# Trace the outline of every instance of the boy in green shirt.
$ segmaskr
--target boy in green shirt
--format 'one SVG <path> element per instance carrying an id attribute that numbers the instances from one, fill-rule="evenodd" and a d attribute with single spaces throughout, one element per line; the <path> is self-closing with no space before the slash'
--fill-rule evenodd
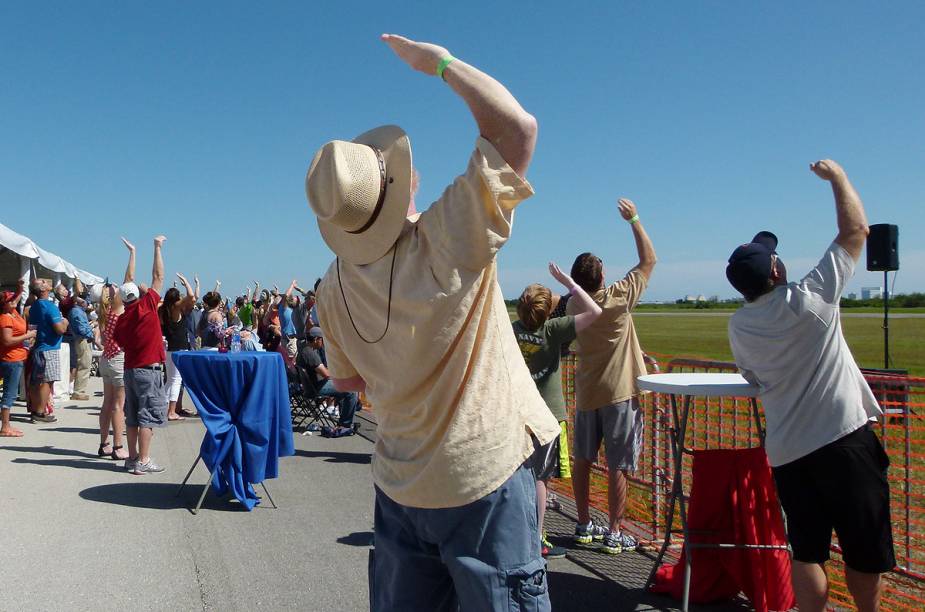
<path id="1" fill-rule="evenodd" d="M 601 309 L 573 279 L 561 271 L 555 263 L 549 263 L 550 274 L 566 287 L 578 307 L 574 316 L 549 318 L 557 299 L 548 288 L 540 284 L 533 284 L 527 287 L 520 297 L 517 308 L 518 318 L 512 325 L 519 347 L 538 390 L 552 413 L 559 422 L 562 429 L 560 437 L 537 449 L 533 461 L 536 479 L 538 520 L 542 541 L 542 555 L 547 558 L 559 558 L 565 556 L 565 550 L 548 543 L 543 527 L 547 496 L 547 482 L 550 478 L 568 476 L 568 457 L 566 427 L 567 416 L 562 389 L 560 367 L 560 347 L 574 340 L 578 330 L 584 329 L 600 316 Z"/>

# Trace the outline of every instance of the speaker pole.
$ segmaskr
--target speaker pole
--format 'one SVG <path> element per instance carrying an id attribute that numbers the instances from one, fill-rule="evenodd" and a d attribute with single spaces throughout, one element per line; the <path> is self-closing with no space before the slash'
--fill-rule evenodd
<path id="1" fill-rule="evenodd" d="M 888 307 L 889 298 L 888 271 L 884 271 L 884 289 L 883 293 L 884 313 L 883 327 L 884 333 L 884 369 L 890 369 L 889 350 L 889 336 L 888 315 L 889 305 Z"/>

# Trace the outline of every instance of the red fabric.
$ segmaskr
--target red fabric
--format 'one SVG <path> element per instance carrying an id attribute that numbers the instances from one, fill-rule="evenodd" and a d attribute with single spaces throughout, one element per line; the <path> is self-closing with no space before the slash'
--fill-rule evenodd
<path id="1" fill-rule="evenodd" d="M 692 492 L 688 509 L 688 523 L 692 543 L 721 543 L 786 545 L 786 537 L 775 487 L 764 449 L 755 448 L 736 450 L 710 450 L 694 451 Z M 788 610 L 796 605 L 790 581 L 791 569 L 789 553 L 785 550 L 733 549 L 697 549 L 693 552 L 690 594 L 690 602 L 705 603 L 733 597 L 741 591 L 748 597 L 757 612 L 772 610 Z M 685 556 L 689 551 L 684 549 L 677 565 L 664 565 L 658 570 L 652 591 L 669 594 L 678 599 L 682 597 Z"/>
<path id="2" fill-rule="evenodd" d="M 123 348 L 125 356 L 124 369 L 146 366 L 165 362 L 166 356 L 157 309 L 160 297 L 155 290 L 149 289 L 144 295 L 130 304 L 126 304 L 123 314 L 118 319 L 113 336 L 118 344 Z"/>

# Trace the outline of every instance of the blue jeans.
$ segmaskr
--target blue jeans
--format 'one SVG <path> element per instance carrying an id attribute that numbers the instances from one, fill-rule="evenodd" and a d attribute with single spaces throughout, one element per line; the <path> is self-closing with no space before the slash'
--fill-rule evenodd
<path id="1" fill-rule="evenodd" d="M 456 508 L 434 509 L 414 508 L 398 504 L 376 487 L 374 551 L 370 563 L 370 601 L 372 612 L 400 610 L 466 611 L 470 610 L 513 611 L 549 611 L 551 607 L 547 589 L 546 564 L 541 555 L 536 504 L 536 485 L 531 468 L 522 466 L 496 490 L 475 502 Z"/>
<path id="2" fill-rule="evenodd" d="M 24 365 L 22 360 L 17 362 L 0 362 L 0 376 L 3 380 L 3 394 L 0 400 L 0 409 L 11 409 L 18 395 L 20 379 L 23 373 Z"/>
<path id="3" fill-rule="evenodd" d="M 359 408 L 359 399 L 357 393 L 337 391 L 329 379 L 317 390 L 317 395 L 333 397 L 338 403 L 340 415 L 338 425 L 345 427 L 351 427 L 353 423 L 355 413 Z"/>

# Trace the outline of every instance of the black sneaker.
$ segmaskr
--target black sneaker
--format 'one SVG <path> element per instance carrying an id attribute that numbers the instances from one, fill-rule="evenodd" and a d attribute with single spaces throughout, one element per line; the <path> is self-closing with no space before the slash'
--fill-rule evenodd
<path id="1" fill-rule="evenodd" d="M 567 550 L 563 547 L 552 545 L 545 537 L 542 540 L 542 546 L 541 548 L 542 556 L 547 559 L 565 558 Z"/>

